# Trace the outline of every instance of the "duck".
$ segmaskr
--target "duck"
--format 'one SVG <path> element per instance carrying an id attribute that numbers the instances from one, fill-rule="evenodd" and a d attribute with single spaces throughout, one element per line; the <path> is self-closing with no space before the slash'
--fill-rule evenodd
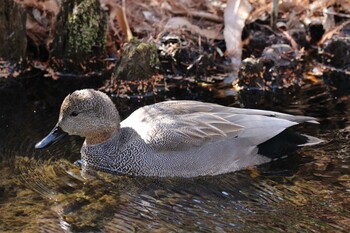
<path id="1" fill-rule="evenodd" d="M 108 95 L 102 92 L 91 89 L 81 89 L 74 92 L 65 97 L 62 103 L 57 124 L 49 134 L 35 145 L 35 149 L 43 149 L 67 135 L 77 135 L 86 138 L 81 148 L 81 159 L 84 169 L 92 169 L 121 175 L 167 177 L 185 177 L 212 176 L 236 171 L 276 160 L 296 151 L 299 147 L 315 145 L 323 141 L 319 138 L 299 133 L 292 129 L 295 125 L 303 123 L 318 123 L 316 118 L 307 116 L 298 116 L 273 111 L 228 107 L 217 104 L 190 100 L 168 100 L 139 108 L 121 122 L 118 110 Z"/>

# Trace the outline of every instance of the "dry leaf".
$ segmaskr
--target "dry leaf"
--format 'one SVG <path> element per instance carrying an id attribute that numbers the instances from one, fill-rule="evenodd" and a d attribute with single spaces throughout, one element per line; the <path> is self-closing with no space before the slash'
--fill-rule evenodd
<path id="1" fill-rule="evenodd" d="M 211 39 L 223 39 L 222 36 L 219 31 L 216 30 L 202 29 L 188 21 L 188 19 L 183 17 L 172 17 L 174 18 L 170 18 L 165 26 L 166 29 L 185 29 L 192 32 L 200 35 L 201 36 Z"/>

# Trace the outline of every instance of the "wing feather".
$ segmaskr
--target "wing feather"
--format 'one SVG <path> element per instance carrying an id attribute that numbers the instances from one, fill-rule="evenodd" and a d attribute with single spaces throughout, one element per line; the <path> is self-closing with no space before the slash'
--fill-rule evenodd
<path id="1" fill-rule="evenodd" d="M 315 118 L 309 117 L 297 116 L 269 111 L 248 109 L 241 109 L 226 107 L 220 105 L 200 102 L 196 101 L 167 101 L 143 107 L 137 110 L 121 123 L 121 127 L 131 127 L 151 146 L 158 150 L 180 150 L 195 146 L 200 146 L 206 143 L 237 137 L 246 137 L 254 146 L 268 140 L 289 127 L 305 121 L 314 122 Z"/>

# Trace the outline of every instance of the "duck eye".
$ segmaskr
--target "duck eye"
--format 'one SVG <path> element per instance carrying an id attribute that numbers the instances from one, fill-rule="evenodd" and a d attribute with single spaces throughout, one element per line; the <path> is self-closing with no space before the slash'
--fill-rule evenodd
<path id="1" fill-rule="evenodd" d="M 73 111 L 73 113 L 72 111 L 70 115 L 73 116 L 73 117 L 78 115 L 79 113 L 75 111 Z"/>

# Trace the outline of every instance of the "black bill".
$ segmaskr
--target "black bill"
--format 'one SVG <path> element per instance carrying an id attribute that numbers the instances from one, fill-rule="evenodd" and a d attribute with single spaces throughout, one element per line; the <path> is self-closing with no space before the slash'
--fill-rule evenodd
<path id="1" fill-rule="evenodd" d="M 35 148 L 38 149 L 43 149 L 49 146 L 55 142 L 58 141 L 67 135 L 67 133 L 63 131 L 62 130 L 61 128 L 56 126 L 47 136 L 35 145 Z"/>

